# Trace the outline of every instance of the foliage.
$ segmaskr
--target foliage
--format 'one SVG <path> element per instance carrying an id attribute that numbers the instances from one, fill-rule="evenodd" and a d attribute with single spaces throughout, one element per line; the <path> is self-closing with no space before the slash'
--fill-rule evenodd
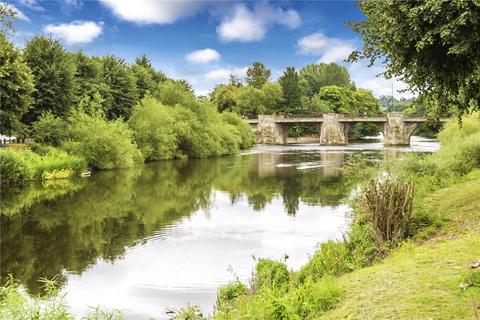
<path id="1" fill-rule="evenodd" d="M 438 135 L 441 146 L 440 151 L 433 157 L 438 165 L 441 172 L 452 172 L 458 175 L 463 175 L 480 166 L 480 113 L 477 112 L 462 118 L 462 124 L 452 121 L 446 124 L 444 128 Z"/>
<path id="2" fill-rule="evenodd" d="M 167 80 L 160 84 L 152 94 L 157 100 L 165 105 L 172 106 L 179 105 L 193 109 L 197 106 L 197 102 L 194 95 L 190 91 L 186 90 L 185 86 L 180 82 L 171 80 Z"/>
<path id="3" fill-rule="evenodd" d="M 173 320 L 202 320 L 206 319 L 203 315 L 201 310 L 200 307 L 196 306 L 187 305 L 187 306 L 179 310 L 172 319 Z"/>
<path id="4" fill-rule="evenodd" d="M 301 269 L 296 276 L 298 282 L 303 283 L 309 280 L 318 281 L 318 280 L 327 276 L 337 276 L 352 270 L 352 268 L 349 251 L 345 243 L 330 241 L 320 244 L 320 248 L 315 253 L 311 259 Z"/>
<path id="5" fill-rule="evenodd" d="M 259 259 L 256 266 L 255 271 L 255 279 L 254 284 L 255 288 L 268 288 L 274 291 L 284 292 L 288 289 L 290 277 L 290 274 L 285 264 L 281 262 L 273 260 L 267 259 Z"/>
<path id="6" fill-rule="evenodd" d="M 263 97 L 263 103 L 265 107 L 267 113 L 274 114 L 279 112 L 284 111 L 283 108 L 284 100 L 282 87 L 279 83 L 275 82 L 268 82 L 263 85 L 262 89 Z"/>
<path id="7" fill-rule="evenodd" d="M 283 74 L 278 81 L 282 88 L 283 96 L 283 112 L 293 112 L 301 108 L 300 103 L 300 98 L 299 77 L 294 67 L 287 67 Z"/>
<path id="8" fill-rule="evenodd" d="M 214 89 L 211 94 L 211 101 L 216 105 L 219 112 L 228 111 L 233 111 L 237 103 L 236 100 L 236 96 L 239 87 L 229 84 L 220 84 L 222 85 L 217 85 Z"/>
<path id="9" fill-rule="evenodd" d="M 68 118 L 68 125 L 67 130 L 68 140 L 63 143 L 62 147 L 74 154 L 84 157 L 90 165 L 96 168 L 101 169 L 124 168 L 133 166 L 141 162 L 142 156 L 135 143 L 132 143 L 133 133 L 126 123 L 119 119 L 108 121 L 102 113 L 98 112 L 90 115 L 79 109 L 75 109 Z"/>
<path id="10" fill-rule="evenodd" d="M 234 126 L 237 132 L 236 135 L 241 138 L 240 146 L 239 144 L 240 149 L 246 149 L 252 146 L 255 142 L 255 136 L 249 124 L 243 120 L 240 116 L 234 113 L 228 112 L 221 113 L 222 121 L 226 123 Z"/>
<path id="11" fill-rule="evenodd" d="M 32 95 L 34 88 L 32 75 L 30 70 L 23 60 L 20 50 L 16 49 L 7 39 L 4 33 L 0 31 L 0 100 L 1 104 L 0 113 L 0 132 L 7 135 L 22 134 L 25 129 L 21 121 L 22 116 L 28 111 L 33 102 Z"/>
<path id="12" fill-rule="evenodd" d="M 247 85 L 257 89 L 261 89 L 264 84 L 268 81 L 271 75 L 271 71 L 267 68 L 266 69 L 265 65 L 259 62 L 255 62 L 247 69 L 246 74 L 246 81 Z"/>
<path id="13" fill-rule="evenodd" d="M 66 121 L 63 118 L 53 115 L 49 109 L 48 111 L 42 113 L 36 121 L 32 125 L 33 137 L 37 143 L 41 143 L 54 146 L 59 146 L 65 138 L 65 133 L 67 125 Z"/>
<path id="14" fill-rule="evenodd" d="M 303 95 L 309 98 L 311 98 L 318 94 L 322 87 L 335 85 L 336 86 L 351 88 L 355 87 L 346 68 L 335 63 L 327 64 L 323 63 L 317 64 L 309 64 L 300 69 L 299 74 L 299 83 Z"/>
<path id="15" fill-rule="evenodd" d="M 349 59 L 367 58 L 371 63 L 381 59 L 386 69 L 385 76 L 390 77 L 397 76 L 423 95 L 429 96 L 438 101 L 436 114 L 447 112 L 450 105 L 455 105 L 461 114 L 471 108 L 479 108 L 480 93 L 478 89 L 480 82 L 480 40 L 470 35 L 480 33 L 480 3 L 476 1 L 442 1 L 430 0 L 421 2 L 396 0 L 364 0 L 358 4 L 367 19 L 363 21 L 352 23 L 353 30 L 363 36 L 364 46 L 362 52 L 354 52 Z"/>
<path id="16" fill-rule="evenodd" d="M 246 285 L 237 280 L 226 285 L 221 287 L 218 291 L 217 296 L 217 308 L 219 309 L 226 308 L 240 297 L 246 296 L 248 289 Z"/>
<path id="17" fill-rule="evenodd" d="M 100 79 L 108 88 L 108 94 L 111 95 L 111 100 L 104 98 L 106 103 L 104 107 L 105 113 L 108 119 L 115 119 L 121 117 L 128 119 L 132 111 L 138 100 L 138 94 L 136 84 L 136 79 L 131 69 L 127 65 L 124 60 L 112 55 L 111 55 L 100 58 Z"/>
<path id="18" fill-rule="evenodd" d="M 302 319 L 311 319 L 329 310 L 334 308 L 335 304 L 340 300 L 341 291 L 333 280 L 329 278 L 325 278 L 317 282 L 307 281 L 294 290 L 292 294 L 292 301 L 291 303 L 295 309 L 295 313 Z"/>
<path id="19" fill-rule="evenodd" d="M 246 86 L 238 89 L 236 97 L 237 102 L 234 111 L 240 114 L 246 115 L 247 114 L 264 114 L 267 110 L 264 102 L 265 98 L 262 89 L 258 89 L 250 86 Z"/>
<path id="20" fill-rule="evenodd" d="M 51 147 L 45 147 L 43 150 L 35 152 L 28 150 L 16 151 L 2 150 L 0 164 L 2 183 L 13 184 L 20 184 L 32 179 L 42 179 L 46 177 L 43 173 L 64 170 L 78 173 L 86 167 L 86 163 L 84 159 L 80 157 L 72 156 L 61 150 Z"/>
<path id="21" fill-rule="evenodd" d="M 26 157 L 23 157 L 21 153 L 13 151 L 1 150 L 0 153 L 0 176 L 3 183 L 16 184 L 25 182 L 32 179 L 34 174 L 34 170 L 28 161 Z"/>
<path id="22" fill-rule="evenodd" d="M 381 242 L 399 241 L 410 235 L 410 227 L 412 216 L 413 183 L 405 182 L 397 178 L 387 178 L 378 178 L 370 181 L 364 188 L 361 202 L 365 212 L 371 213 L 372 224 L 378 239 Z"/>
<path id="23" fill-rule="evenodd" d="M 25 115 L 23 121 L 28 124 L 32 123 L 40 116 L 42 112 L 50 111 L 55 115 L 61 116 L 67 114 L 74 101 L 74 81 L 75 67 L 73 60 L 63 47 L 60 42 L 49 37 L 37 36 L 27 41 L 24 51 L 24 60 L 32 72 L 35 84 L 35 90 L 32 95 L 34 102 L 31 109 Z"/>
<path id="24" fill-rule="evenodd" d="M 63 179 L 67 179 L 71 177 L 73 173 L 73 171 L 69 169 L 63 169 L 55 170 L 55 169 L 51 171 L 44 171 L 41 176 L 42 180 L 46 180 Z"/>
<path id="25" fill-rule="evenodd" d="M 151 97 L 145 97 L 133 110 L 132 115 L 128 123 L 133 132 L 133 138 L 146 160 L 172 159 L 176 154 L 177 150 L 177 140 L 175 134 L 175 122 L 170 109 Z"/>
<path id="26" fill-rule="evenodd" d="M 319 103 L 320 108 L 323 110 L 328 110 L 328 112 L 341 113 L 352 113 L 352 107 L 354 107 L 354 95 L 353 91 L 349 88 L 336 86 L 326 86 L 321 88 L 319 92 L 315 97 Z"/>

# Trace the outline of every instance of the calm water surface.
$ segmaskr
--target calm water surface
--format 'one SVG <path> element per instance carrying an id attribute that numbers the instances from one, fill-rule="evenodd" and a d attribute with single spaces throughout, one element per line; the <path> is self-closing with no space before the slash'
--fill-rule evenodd
<path id="1" fill-rule="evenodd" d="M 79 316 L 87 314 L 95 306 L 122 310 L 128 319 L 166 318 L 165 311 L 183 306 L 188 302 L 200 305 L 205 311 L 212 312 L 218 287 L 236 278 L 247 281 L 251 275 L 255 257 L 282 259 L 288 254 L 287 266 L 297 270 L 314 251 L 318 243 L 331 239 L 340 239 L 348 227 L 352 210 L 340 201 L 351 193 L 343 178 L 341 168 L 352 154 L 361 152 L 373 159 L 396 158 L 404 152 L 431 152 L 438 148 L 436 141 L 413 137 L 411 147 L 384 149 L 381 142 L 352 144 L 347 147 L 324 147 L 314 144 L 284 146 L 256 147 L 241 155 L 216 159 L 155 162 L 140 168 L 104 172 L 70 183 L 58 181 L 16 189 L 2 190 L 1 272 L 3 280 L 10 273 L 32 293 L 40 291 L 38 279 L 57 275 L 72 312 Z"/>

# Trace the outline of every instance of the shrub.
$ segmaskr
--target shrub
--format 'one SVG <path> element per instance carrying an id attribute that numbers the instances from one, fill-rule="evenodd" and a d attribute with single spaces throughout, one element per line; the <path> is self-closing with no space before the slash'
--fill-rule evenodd
<path id="1" fill-rule="evenodd" d="M 362 213 L 357 210 L 354 221 L 348 234 L 348 238 L 346 244 L 350 256 L 351 262 L 353 267 L 363 267 L 371 265 L 382 257 L 384 251 L 382 246 L 378 242 L 370 217 L 366 214 Z"/>
<path id="2" fill-rule="evenodd" d="M 203 315 L 200 308 L 198 306 L 194 306 L 186 305 L 188 306 L 184 307 L 178 311 L 172 319 L 173 320 L 202 320 L 206 319 Z"/>
<path id="3" fill-rule="evenodd" d="M 402 239 L 409 235 L 410 226 L 412 215 L 413 184 L 410 182 L 405 182 L 396 178 L 379 178 L 371 180 L 365 187 L 363 191 L 361 203 L 363 210 L 371 215 L 373 227 L 377 237 L 380 242 L 388 242 Z"/>
<path id="4" fill-rule="evenodd" d="M 245 296 L 247 292 L 247 286 L 239 281 L 236 280 L 222 287 L 218 290 L 217 299 L 217 308 L 221 308 L 225 307 L 233 302 L 240 297 Z"/>
<path id="5" fill-rule="evenodd" d="M 50 144 L 48 145 L 59 146 L 61 142 L 65 137 L 66 128 L 66 124 L 65 120 L 60 117 L 56 116 L 49 111 L 42 113 L 39 117 L 37 121 L 32 124 L 33 132 L 33 137 L 37 143 Z"/>
<path id="6" fill-rule="evenodd" d="M 230 112 L 223 112 L 221 115 L 222 119 L 224 122 L 232 125 L 236 128 L 238 133 L 241 138 L 240 147 L 241 149 L 245 149 L 251 147 L 255 142 L 255 136 L 249 124 L 237 114 Z"/>
<path id="7" fill-rule="evenodd" d="M 141 152 L 147 160 L 170 159 L 174 157 L 177 151 L 177 140 L 175 134 L 175 124 L 174 119 L 171 114 L 172 110 L 151 97 L 145 97 L 134 109 L 128 123 L 133 132 L 133 137 Z"/>
<path id="8" fill-rule="evenodd" d="M 312 258 L 299 271 L 296 276 L 298 283 L 304 283 L 309 279 L 315 281 L 327 276 L 337 276 L 350 271 L 353 269 L 348 249 L 345 243 L 330 241 L 321 244 L 320 249 L 316 251 Z"/>
<path id="9" fill-rule="evenodd" d="M 302 319 L 311 319 L 333 308 L 338 301 L 341 295 L 341 291 L 332 279 L 328 278 L 324 278 L 318 282 L 307 281 L 292 292 L 291 297 L 291 301 L 290 303 L 295 309 L 296 314 Z"/>
<path id="10" fill-rule="evenodd" d="M 32 166 L 22 155 L 23 152 L 29 152 L 27 151 L 19 151 L 21 152 L 5 150 L 0 150 L 0 177 L 2 183 L 14 184 L 18 184 L 32 179 L 34 175 L 34 170 Z"/>
<path id="11" fill-rule="evenodd" d="M 67 179 L 72 176 L 73 172 L 72 170 L 68 169 L 59 169 L 61 170 L 44 171 L 42 174 L 42 180 L 46 180 L 63 179 Z"/>
<path id="12" fill-rule="evenodd" d="M 477 112 L 464 117 L 461 124 L 452 121 L 446 124 L 444 128 L 438 135 L 441 146 L 439 151 L 433 158 L 443 172 L 447 172 L 451 171 L 455 174 L 460 175 L 466 174 L 475 168 L 480 168 L 480 113 Z"/>
<path id="13" fill-rule="evenodd" d="M 69 140 L 62 144 L 64 148 L 74 154 L 84 157 L 90 165 L 96 168 L 103 169 L 124 168 L 133 166 L 142 161 L 143 157 L 136 145 L 132 140 L 133 134 L 127 124 L 120 119 L 109 121 L 99 112 L 89 115 L 80 110 L 75 110 L 69 118 L 68 132 Z"/>
<path id="14" fill-rule="evenodd" d="M 260 259 L 256 266 L 255 273 L 255 280 L 254 284 L 256 288 L 268 288 L 274 290 L 272 291 L 284 292 L 288 289 L 290 277 L 290 274 L 285 264 L 281 262 L 268 259 Z"/>

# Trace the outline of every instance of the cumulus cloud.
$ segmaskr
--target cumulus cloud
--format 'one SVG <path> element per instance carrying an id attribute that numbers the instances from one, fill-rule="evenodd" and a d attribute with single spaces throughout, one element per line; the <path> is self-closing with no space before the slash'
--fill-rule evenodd
<path id="1" fill-rule="evenodd" d="M 234 6 L 232 13 L 226 16 L 217 28 L 217 33 L 221 40 L 227 42 L 232 41 L 249 42 L 262 40 L 265 36 L 267 29 L 270 25 L 277 24 L 282 25 L 290 29 L 296 28 L 300 25 L 301 21 L 299 14 L 294 10 L 284 10 L 278 7 L 274 7 L 266 3 L 259 3 L 254 6 L 253 10 L 249 10 L 245 5 L 241 4 Z"/>
<path id="2" fill-rule="evenodd" d="M 207 49 L 197 50 L 192 52 L 186 55 L 185 58 L 188 62 L 198 64 L 203 64 L 219 60 L 221 56 L 216 50 L 209 48 L 205 48 Z"/>
<path id="3" fill-rule="evenodd" d="M 319 62 L 329 63 L 333 62 L 342 61 L 347 58 L 350 53 L 355 49 L 354 41 L 328 37 L 319 31 L 310 35 L 300 38 L 297 43 L 299 53 L 306 55 L 320 56 Z"/>
<path id="4" fill-rule="evenodd" d="M 148 0 L 99 0 L 103 5 L 111 10 L 118 17 L 124 20 L 141 24 L 169 24 L 181 19 L 192 15 L 199 11 L 206 3 L 199 1 L 180 0 L 174 1 Z"/>
<path id="5" fill-rule="evenodd" d="M 217 83 L 221 82 L 226 81 L 228 80 L 231 74 L 241 77 L 244 77 L 248 68 L 249 67 L 245 67 L 241 68 L 229 68 L 231 69 L 221 68 L 215 69 L 208 72 L 204 76 L 206 80 L 214 81 Z"/>
<path id="6" fill-rule="evenodd" d="M 102 31 L 102 27 L 103 23 L 98 23 L 91 21 L 85 21 L 83 22 L 78 21 L 67 24 L 60 24 L 56 25 L 52 24 L 46 25 L 43 29 L 45 33 L 49 33 L 61 39 L 70 45 L 88 43 L 92 41 L 100 35 Z"/>
<path id="7" fill-rule="evenodd" d="M 0 6 L 1 5 L 6 8 L 12 10 L 16 15 L 16 16 L 19 20 L 30 21 L 30 19 L 19 9 L 12 4 L 4 3 L 5 2 L 0 2 Z"/>

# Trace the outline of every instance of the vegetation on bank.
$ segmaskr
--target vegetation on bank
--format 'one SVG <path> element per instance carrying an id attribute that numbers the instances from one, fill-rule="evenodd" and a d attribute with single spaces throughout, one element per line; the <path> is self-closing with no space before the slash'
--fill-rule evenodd
<path id="1" fill-rule="evenodd" d="M 461 128 L 457 122 L 450 122 L 440 134 L 441 148 L 439 152 L 426 156 L 410 156 L 400 163 L 386 166 L 387 176 L 381 176 L 365 184 L 354 202 L 355 216 L 351 229 L 343 242 L 330 241 L 322 244 L 309 261 L 297 272 L 288 271 L 286 265 L 279 261 L 261 260 L 258 264 L 251 284 L 247 286 L 234 282 L 218 292 L 233 291 L 225 298 L 220 294 L 214 319 L 295 319 L 367 317 L 382 318 L 389 317 L 408 318 L 421 312 L 425 317 L 452 318 L 466 318 L 474 316 L 480 307 L 480 271 L 469 270 L 469 264 L 479 258 L 480 240 L 478 233 L 480 222 L 480 199 L 478 195 L 480 160 L 480 118 L 477 113 L 463 118 Z M 366 170 L 352 180 L 371 178 L 370 173 L 376 175 L 379 170 Z M 360 167 L 346 168 L 346 174 L 358 175 Z M 433 238 L 437 241 L 425 244 L 425 240 Z M 411 193 L 415 185 L 415 195 Z"/>

